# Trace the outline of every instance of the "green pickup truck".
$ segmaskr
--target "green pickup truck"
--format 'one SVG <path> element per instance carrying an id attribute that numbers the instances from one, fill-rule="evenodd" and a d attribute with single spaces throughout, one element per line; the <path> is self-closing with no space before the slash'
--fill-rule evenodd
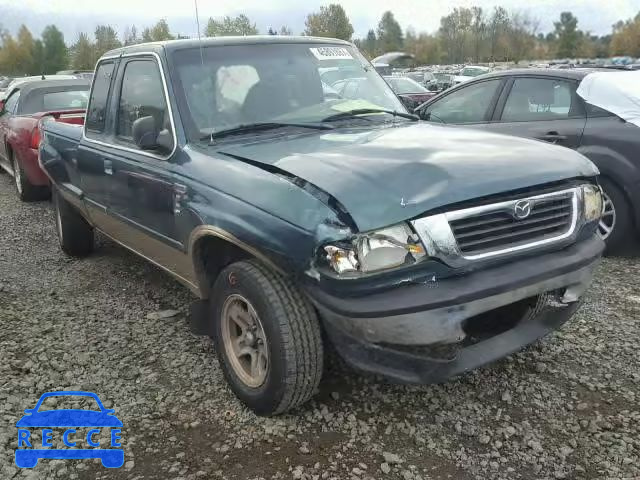
<path id="1" fill-rule="evenodd" d="M 224 374 L 235 394 L 259 415 L 279 414 L 304 403 L 317 391 L 329 345 L 351 366 L 405 383 L 438 382 L 508 355 L 559 327 L 574 314 L 604 247 L 595 230 L 603 208 L 595 165 L 578 153 L 541 142 L 453 127 L 426 124 L 407 112 L 380 75 L 352 44 L 338 40 L 305 37 L 255 36 L 172 41 L 129 46 L 106 53 L 97 63 L 84 128 L 43 120 L 39 159 L 53 186 L 56 224 L 62 250 L 73 256 L 89 255 L 96 229 L 168 272 L 197 295 L 192 310 L 193 328 L 213 337 Z M 358 90 L 340 93 L 320 77 L 329 70 L 335 83 L 356 77 Z"/>

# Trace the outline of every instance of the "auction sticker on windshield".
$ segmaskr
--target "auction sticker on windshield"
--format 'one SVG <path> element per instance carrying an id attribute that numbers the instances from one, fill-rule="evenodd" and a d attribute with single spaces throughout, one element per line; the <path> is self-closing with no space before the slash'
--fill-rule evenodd
<path id="1" fill-rule="evenodd" d="M 33 408 L 25 409 L 25 415 L 15 424 L 18 428 L 17 447 L 15 451 L 15 464 L 21 468 L 34 468 L 40 459 L 100 459 L 103 466 L 109 468 L 118 468 L 124 464 L 124 451 L 121 444 L 121 428 L 123 424 L 114 414 L 114 410 L 106 408 L 95 393 L 80 391 L 57 391 L 44 393 Z"/>
<path id="2" fill-rule="evenodd" d="M 349 51 L 345 48 L 341 47 L 314 47 L 309 49 L 315 57 L 320 60 L 330 60 L 351 59 L 353 58 Z"/>

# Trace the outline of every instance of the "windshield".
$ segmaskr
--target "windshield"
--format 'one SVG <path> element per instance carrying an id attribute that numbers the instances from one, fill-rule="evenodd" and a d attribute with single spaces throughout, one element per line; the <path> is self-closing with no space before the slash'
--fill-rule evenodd
<path id="1" fill-rule="evenodd" d="M 405 109 L 386 83 L 360 53 L 350 46 L 306 43 L 294 44 L 242 45 L 203 48 L 202 57 L 199 49 L 193 48 L 175 51 L 172 57 L 172 66 L 177 71 L 176 91 L 180 108 L 189 136 L 193 139 L 218 131 L 249 124 L 264 122 L 318 122 L 337 113 L 360 109 L 382 109 L 407 113 Z M 386 120 L 385 115 L 373 115 L 367 118 L 381 117 Z"/>
<path id="2" fill-rule="evenodd" d="M 487 73 L 488 73 L 488 70 L 483 68 L 475 67 L 465 67 L 462 71 L 461 76 L 465 76 L 474 77 Z"/>
<path id="3" fill-rule="evenodd" d="M 400 94 L 422 93 L 429 92 L 426 88 L 409 78 L 395 77 L 388 77 L 387 79 L 389 84 L 396 94 L 402 95 Z"/>

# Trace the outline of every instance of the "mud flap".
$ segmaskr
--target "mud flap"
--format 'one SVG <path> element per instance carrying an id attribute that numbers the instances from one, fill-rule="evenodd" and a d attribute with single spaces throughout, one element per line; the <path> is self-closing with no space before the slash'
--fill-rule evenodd
<path id="1" fill-rule="evenodd" d="M 212 326 L 210 320 L 210 312 L 209 301 L 200 299 L 193 302 L 190 307 L 190 312 L 189 319 L 191 332 L 196 335 L 204 335 L 211 336 L 213 332 Z"/>

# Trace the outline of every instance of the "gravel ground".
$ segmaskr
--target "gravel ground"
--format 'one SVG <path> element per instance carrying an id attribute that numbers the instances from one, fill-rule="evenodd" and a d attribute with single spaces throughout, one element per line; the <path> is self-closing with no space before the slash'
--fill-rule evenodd
<path id="1" fill-rule="evenodd" d="M 273 419 L 258 418 L 237 402 L 223 380 L 210 340 L 190 334 L 185 313 L 191 299 L 190 293 L 165 274 L 103 238 L 93 256 L 81 261 L 66 258 L 58 248 L 50 203 L 21 204 L 16 198 L 8 175 L 0 176 L 0 411 L 3 427 L 0 431 L 0 478 L 139 479 L 173 478 L 284 479 L 445 479 L 640 478 L 640 359 L 637 353 L 640 340 L 640 258 L 608 259 L 603 263 L 578 315 L 562 330 L 521 353 L 443 385 L 419 387 L 391 386 L 352 374 L 335 372 L 323 381 L 318 397 L 292 414 Z M 33 470 L 18 470 L 12 460 L 17 441 L 15 423 L 43 392 L 56 389 L 95 391 L 123 422 L 124 468 L 107 470 L 97 461 L 42 460 Z M 176 315 L 166 319 L 156 313 L 176 309 Z"/>

